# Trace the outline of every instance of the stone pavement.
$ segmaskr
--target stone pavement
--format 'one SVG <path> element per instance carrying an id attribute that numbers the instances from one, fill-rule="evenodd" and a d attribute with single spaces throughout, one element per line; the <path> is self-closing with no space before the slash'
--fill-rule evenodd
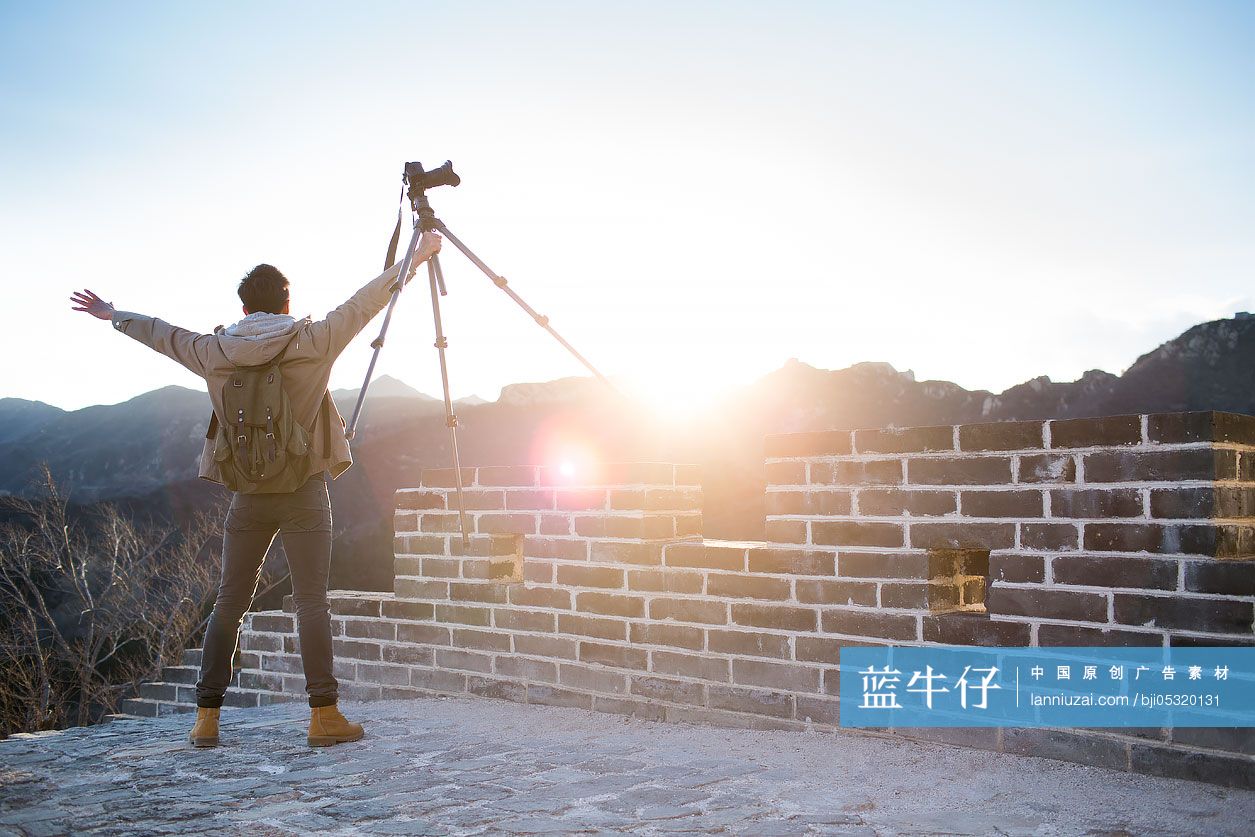
<path id="1" fill-rule="evenodd" d="M 365 721 L 368 736 L 361 742 L 314 750 L 303 742 L 307 708 L 294 704 L 224 710 L 221 747 L 196 751 L 185 744 L 191 716 L 175 715 L 0 741 L 0 834 L 439 834 L 728 833 L 760 836 L 806 834 L 1249 835 L 1255 827 L 1255 793 L 1050 761 L 842 732 L 836 734 L 738 730 L 640 721 L 578 710 L 471 698 L 343 703 L 347 716 Z"/>

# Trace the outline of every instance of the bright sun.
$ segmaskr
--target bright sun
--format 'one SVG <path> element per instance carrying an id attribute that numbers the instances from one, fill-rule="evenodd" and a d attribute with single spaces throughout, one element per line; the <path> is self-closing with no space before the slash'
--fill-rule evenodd
<path id="1" fill-rule="evenodd" d="M 604 441 L 588 428 L 579 416 L 557 413 L 542 421 L 534 430 L 527 461 L 551 467 L 550 475 L 559 477 L 561 483 L 578 484 L 598 481 L 600 468 L 607 463 L 622 461 L 621 451 L 603 449 Z M 717 404 L 718 397 L 727 391 L 708 386 L 704 389 L 691 386 L 686 382 L 627 378 L 623 376 L 614 376 L 611 381 L 632 403 L 627 408 L 639 419 L 649 419 L 660 424 L 688 425 L 699 429 L 704 425 L 703 416 Z"/>
<path id="2" fill-rule="evenodd" d="M 705 380 L 697 381 L 675 377 L 616 376 L 615 382 L 630 397 L 661 420 L 683 422 L 700 416 L 714 406 L 719 397 L 731 389 L 730 385 Z"/>

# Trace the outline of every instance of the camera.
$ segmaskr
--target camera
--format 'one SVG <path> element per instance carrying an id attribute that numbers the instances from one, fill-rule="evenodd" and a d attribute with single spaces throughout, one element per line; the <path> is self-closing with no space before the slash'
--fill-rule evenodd
<path id="1" fill-rule="evenodd" d="M 430 170 L 425 170 L 420 162 L 406 162 L 404 169 L 404 177 L 408 187 L 408 197 L 412 203 L 416 203 L 426 189 L 445 185 L 457 187 L 460 183 L 460 178 L 453 169 L 451 161 L 447 160 L 443 165 Z"/>

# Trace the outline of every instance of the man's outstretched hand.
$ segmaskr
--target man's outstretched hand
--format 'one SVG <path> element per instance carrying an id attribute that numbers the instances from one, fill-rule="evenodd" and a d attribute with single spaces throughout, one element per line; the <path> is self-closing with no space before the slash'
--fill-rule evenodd
<path id="1" fill-rule="evenodd" d="M 110 320 L 115 310 L 113 305 L 100 299 L 94 292 L 86 290 L 73 292 L 70 301 L 75 304 L 72 310 L 85 312 L 101 320 Z"/>

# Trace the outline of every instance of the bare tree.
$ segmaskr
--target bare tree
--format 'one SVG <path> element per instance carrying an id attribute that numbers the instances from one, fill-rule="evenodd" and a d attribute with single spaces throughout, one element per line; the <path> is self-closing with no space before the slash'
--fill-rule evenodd
<path id="1" fill-rule="evenodd" d="M 221 510 L 207 510 L 180 527 L 163 523 L 139 524 L 124 518 L 114 507 L 102 503 L 77 516 L 46 467 L 41 472 L 39 497 L 30 500 L 6 498 L 12 519 L 0 526 L 0 735 L 90 723 L 104 713 L 116 710 L 118 700 L 144 680 L 156 678 L 162 666 L 173 663 L 193 638 L 214 592 L 218 562 L 215 553 Z"/>

